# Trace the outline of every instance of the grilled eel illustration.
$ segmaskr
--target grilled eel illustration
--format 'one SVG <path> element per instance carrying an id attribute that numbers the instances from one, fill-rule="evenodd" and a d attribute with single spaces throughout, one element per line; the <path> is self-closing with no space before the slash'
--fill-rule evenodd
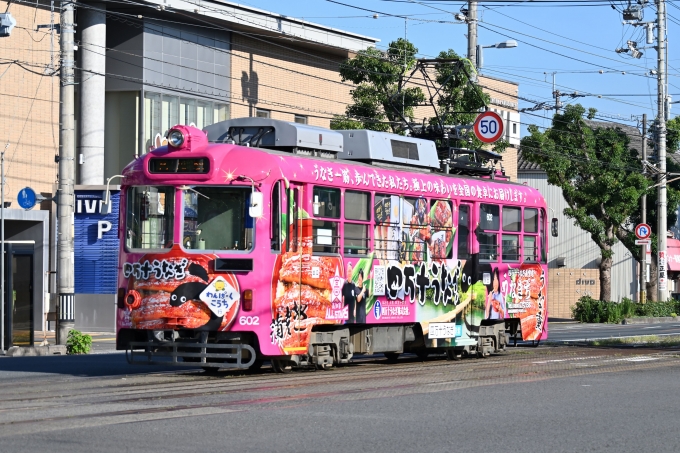
<path id="1" fill-rule="evenodd" d="M 209 279 L 207 271 L 200 265 L 193 263 L 188 268 L 189 273 L 202 279 L 206 282 L 190 282 L 181 284 L 171 293 L 170 300 L 170 305 L 174 307 L 178 307 L 190 300 L 200 300 L 199 296 L 208 286 Z M 218 330 L 222 323 L 224 315 L 219 317 L 210 311 L 210 320 L 205 324 L 191 330 L 204 331 L 209 331 Z"/>

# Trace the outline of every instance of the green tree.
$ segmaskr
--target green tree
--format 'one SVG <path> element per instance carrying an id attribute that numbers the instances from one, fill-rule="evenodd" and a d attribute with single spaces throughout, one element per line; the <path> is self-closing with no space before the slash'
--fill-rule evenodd
<path id="1" fill-rule="evenodd" d="M 470 83 L 467 74 L 459 69 L 455 61 L 466 62 L 452 49 L 438 53 L 438 58 L 444 60 L 455 60 L 451 62 L 443 62 L 435 65 L 435 80 L 441 89 L 441 94 L 436 100 L 437 109 L 443 124 L 448 125 L 469 125 L 473 124 L 480 110 L 490 102 L 490 96 L 482 91 L 478 85 Z M 470 131 L 459 146 L 467 147 L 471 149 L 477 149 L 486 146 Z M 508 141 L 501 140 L 494 143 L 493 150 L 497 152 L 503 152 L 509 145 Z M 472 65 L 467 65 L 467 73 L 471 75 L 476 71 Z M 437 118 L 431 118 L 429 122 L 434 123 Z"/>
<path id="2" fill-rule="evenodd" d="M 646 286 L 647 298 L 654 301 L 657 295 L 658 259 L 658 226 L 657 191 L 654 187 L 647 195 L 646 204 L 646 223 L 651 226 L 653 233 L 651 237 L 652 243 L 652 261 L 650 267 L 650 280 Z M 673 177 L 668 177 L 669 182 L 667 186 L 667 227 L 675 224 L 677 217 L 676 211 L 680 203 L 680 181 L 672 181 Z M 677 152 L 680 147 L 680 116 L 667 121 L 667 133 L 666 144 L 668 156 Z M 641 223 L 642 218 L 640 209 L 631 219 L 626 236 L 622 236 L 621 240 L 634 257 L 639 260 L 643 259 L 640 246 L 634 244 L 635 236 L 633 230 L 634 226 Z M 656 140 L 657 124 L 654 120 L 650 126 L 648 133 L 648 160 L 652 163 L 656 163 Z M 666 163 L 667 173 L 680 173 L 680 166 L 673 158 L 667 158 Z M 658 183 L 658 179 L 650 174 L 650 187 Z"/>
<path id="3" fill-rule="evenodd" d="M 569 207 L 564 210 L 564 214 L 574 219 L 574 223 L 588 233 L 601 251 L 600 275 L 600 300 L 611 300 L 611 272 L 613 252 L 612 247 L 621 238 L 626 244 L 630 238 L 631 220 L 639 211 L 639 196 L 650 192 L 651 181 L 641 172 L 634 171 L 641 166 L 637 152 L 628 148 L 629 138 L 620 128 L 591 128 L 584 119 L 585 110 L 580 104 L 565 107 L 564 113 L 554 115 L 552 127 L 542 132 L 535 126 L 529 126 L 529 135 L 522 139 L 520 147 L 523 155 L 528 161 L 539 164 L 546 173 L 550 184 L 560 187 L 565 200 Z M 589 116 L 593 117 L 595 110 L 589 109 Z"/>
<path id="4" fill-rule="evenodd" d="M 400 96 L 395 96 L 400 90 L 400 81 L 404 75 L 414 67 L 418 50 L 413 44 L 402 38 L 390 43 L 386 52 L 372 47 L 359 52 L 355 57 L 347 60 L 340 66 L 340 73 L 343 82 L 350 81 L 357 85 L 351 92 L 353 103 L 346 107 L 346 116 L 357 121 L 347 123 L 336 117 L 331 123 L 332 128 L 339 129 L 347 125 L 378 131 L 390 131 L 394 133 L 403 133 L 405 129 L 399 113 L 408 118 L 413 116 L 413 106 L 424 101 L 425 97 L 420 87 L 403 87 Z"/>

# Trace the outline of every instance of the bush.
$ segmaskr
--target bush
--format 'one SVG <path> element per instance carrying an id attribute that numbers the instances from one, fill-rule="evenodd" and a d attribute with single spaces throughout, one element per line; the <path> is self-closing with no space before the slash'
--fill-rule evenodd
<path id="1" fill-rule="evenodd" d="M 673 316 L 680 311 L 680 301 L 672 300 L 664 302 L 648 302 L 645 304 L 639 304 L 627 298 L 623 298 L 620 303 L 609 301 L 601 301 L 588 296 L 582 296 L 572 309 L 572 314 L 574 319 L 580 322 L 589 323 L 620 323 L 624 318 L 639 317 L 664 317 Z"/>
<path id="2" fill-rule="evenodd" d="M 601 301 L 588 296 L 584 296 L 579 299 L 574 307 L 572 307 L 572 314 L 574 318 L 580 322 L 595 323 L 620 323 L 623 319 L 633 316 L 635 312 L 635 305 L 632 300 L 624 298 L 620 303 L 609 301 Z"/>
<path id="3" fill-rule="evenodd" d="M 657 302 L 649 301 L 644 304 L 637 304 L 636 311 L 636 316 L 651 317 L 664 317 L 673 316 L 673 313 L 677 313 L 678 309 L 678 301 L 672 300 L 662 302 Z"/>
<path id="4" fill-rule="evenodd" d="M 78 354 L 86 354 L 90 351 L 92 344 L 92 337 L 77 330 L 72 330 L 68 332 L 67 343 L 67 354 L 71 355 Z"/>

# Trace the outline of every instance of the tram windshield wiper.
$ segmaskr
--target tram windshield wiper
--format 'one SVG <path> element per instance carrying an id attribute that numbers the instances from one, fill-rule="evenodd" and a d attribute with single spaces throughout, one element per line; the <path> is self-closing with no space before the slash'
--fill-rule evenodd
<path id="1" fill-rule="evenodd" d="M 178 187 L 182 190 L 189 190 L 207 199 L 209 199 L 211 198 L 198 191 L 192 187 L 186 185 Z"/>

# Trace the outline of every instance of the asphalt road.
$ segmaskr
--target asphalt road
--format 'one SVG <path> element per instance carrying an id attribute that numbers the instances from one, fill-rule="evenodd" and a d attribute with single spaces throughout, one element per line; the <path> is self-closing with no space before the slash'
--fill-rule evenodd
<path id="1" fill-rule="evenodd" d="M 584 324 L 573 322 L 562 323 L 558 322 L 549 323 L 549 341 L 558 342 L 582 342 L 588 340 L 651 335 L 665 336 L 670 335 L 680 335 L 680 322 L 671 322 L 651 324 L 630 324 L 626 325 L 614 324 Z"/>
<path id="2" fill-rule="evenodd" d="M 435 358 L 422 362 L 409 357 L 392 366 L 384 360 L 365 360 L 334 370 L 277 375 L 266 368 L 253 375 L 220 374 L 211 377 L 198 370 L 169 370 L 126 365 L 123 354 L 104 354 L 80 357 L 0 358 L 0 451 L 5 452 L 160 452 L 214 451 L 229 452 L 439 452 L 443 451 L 528 452 L 680 452 L 678 431 L 680 350 L 650 350 L 541 346 L 537 348 L 513 348 L 510 352 L 485 359 L 466 359 L 456 362 Z"/>

